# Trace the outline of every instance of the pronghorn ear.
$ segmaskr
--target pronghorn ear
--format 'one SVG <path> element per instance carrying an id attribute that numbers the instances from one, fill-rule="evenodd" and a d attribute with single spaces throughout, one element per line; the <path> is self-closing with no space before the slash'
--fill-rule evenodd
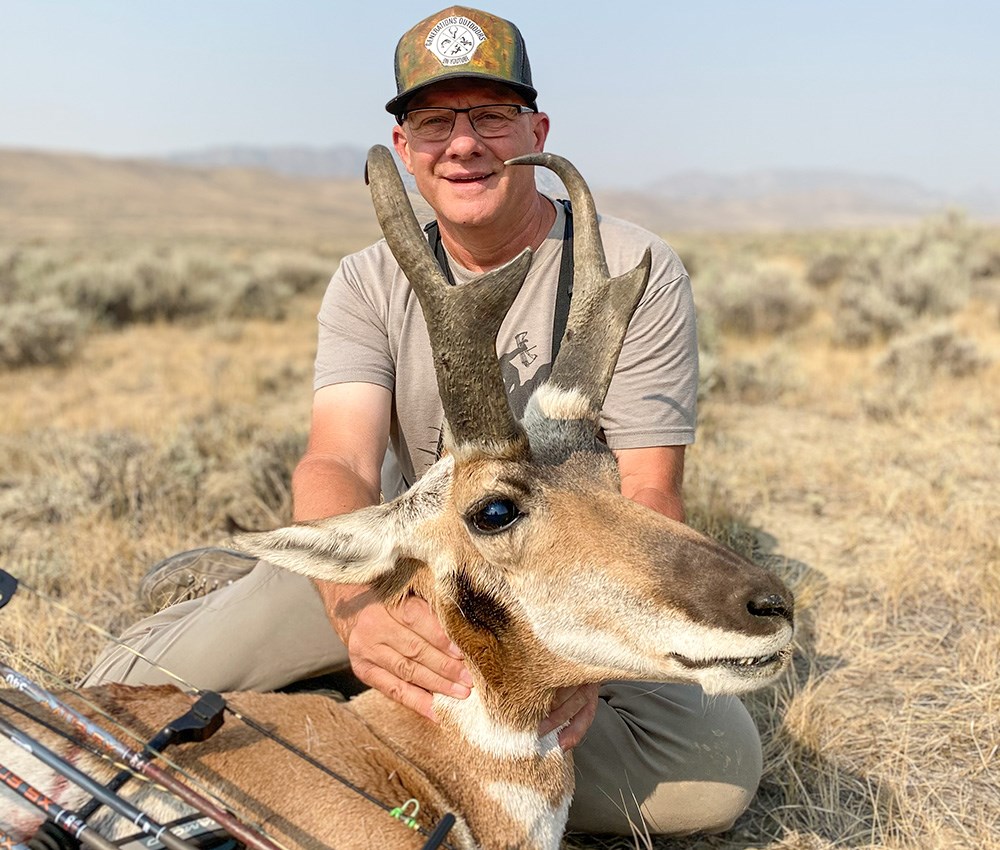
<path id="1" fill-rule="evenodd" d="M 398 539 L 398 523 L 393 521 L 394 503 L 375 506 L 332 518 L 300 523 L 268 532 L 239 534 L 233 541 L 236 547 L 280 567 L 317 579 L 348 584 L 374 584 L 394 570 L 400 555 L 405 556 L 405 540 Z"/>
<path id="2" fill-rule="evenodd" d="M 440 514 L 451 486 L 452 458 L 446 458 L 439 461 L 408 491 L 393 501 L 325 519 L 305 522 L 268 532 L 239 534 L 233 541 L 236 547 L 276 565 L 312 578 L 346 584 L 369 584 L 381 588 L 397 587 L 403 573 L 412 574 L 415 562 L 421 562 L 429 555 L 418 528 L 426 521 L 431 520 Z"/>

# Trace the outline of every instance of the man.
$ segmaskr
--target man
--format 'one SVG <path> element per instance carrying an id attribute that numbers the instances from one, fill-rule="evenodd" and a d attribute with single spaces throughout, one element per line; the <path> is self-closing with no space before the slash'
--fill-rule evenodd
<path id="1" fill-rule="evenodd" d="M 559 280 L 568 274 L 563 245 L 572 225 L 566 209 L 536 191 L 531 168 L 505 168 L 504 160 L 544 148 L 550 121 L 538 108 L 523 39 L 514 24 L 484 12 L 454 6 L 422 21 L 403 36 L 396 49 L 397 94 L 385 108 L 398 119 L 392 135 L 395 149 L 437 218 L 428 238 L 456 285 L 507 262 L 528 246 L 535 252 L 531 270 L 497 338 L 514 410 L 519 414 L 531 389 L 548 375 L 559 316 Z M 431 719 L 434 692 L 465 698 L 472 682 L 458 652 L 424 602 L 414 596 L 395 608 L 376 603 L 366 587 L 317 584 L 273 567 L 210 550 L 175 557 L 154 568 L 146 585 L 163 587 L 181 576 L 199 582 L 253 566 L 250 574 L 212 593 L 170 607 L 129 630 L 122 638 L 155 662 L 138 661 L 120 648 L 107 652 L 86 681 L 162 682 L 168 669 L 203 688 L 271 689 L 348 664 L 362 681 Z M 344 260 L 329 286 L 319 314 L 320 329 L 309 445 L 293 476 L 296 520 L 346 513 L 397 494 L 380 476 L 387 442 L 404 483 L 415 481 L 439 456 L 442 415 L 421 313 L 408 284 L 383 241 Z M 570 816 L 570 829 L 625 834 L 644 816 L 651 832 L 681 833 L 725 830 L 744 809 L 755 791 L 761 768 L 759 739 L 746 711 L 736 699 L 707 700 L 699 689 L 690 686 L 608 683 L 560 691 L 542 731 L 561 728 L 560 743 L 575 748 L 577 790 Z M 672 518 L 684 520 L 681 491 L 685 445 L 693 441 L 697 374 L 697 350 L 689 279 L 676 255 L 659 238 L 623 222 L 603 220 L 602 233 L 612 276 L 634 266 L 647 246 L 653 253 L 650 283 L 632 321 L 606 403 L 602 430 L 618 461 L 624 495 Z"/>

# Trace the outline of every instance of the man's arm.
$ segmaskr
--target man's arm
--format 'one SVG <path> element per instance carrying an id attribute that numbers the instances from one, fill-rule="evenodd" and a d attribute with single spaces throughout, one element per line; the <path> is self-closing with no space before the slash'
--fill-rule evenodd
<path id="1" fill-rule="evenodd" d="M 450 642 L 424 600 L 412 598 L 390 609 L 377 602 L 367 586 L 316 582 L 330 621 L 347 648 L 353 670 L 360 680 L 424 715 L 432 716 L 433 691 L 463 697 L 469 694 L 470 679 L 457 648 Z M 339 515 L 378 503 L 380 495 L 380 474 L 389 432 L 391 393 L 383 387 L 366 383 L 347 383 L 323 387 L 315 393 L 308 447 L 292 478 L 296 521 Z"/>
<path id="2" fill-rule="evenodd" d="M 381 464 L 388 438 L 391 393 L 383 387 L 368 383 L 344 383 L 320 388 L 314 395 L 308 447 L 293 473 L 294 517 L 296 521 L 318 519 L 350 512 L 379 502 Z"/>
<path id="3" fill-rule="evenodd" d="M 670 518 L 681 522 L 685 521 L 682 491 L 684 469 L 685 445 L 622 449 L 614 450 L 621 478 L 621 492 L 628 498 Z"/>

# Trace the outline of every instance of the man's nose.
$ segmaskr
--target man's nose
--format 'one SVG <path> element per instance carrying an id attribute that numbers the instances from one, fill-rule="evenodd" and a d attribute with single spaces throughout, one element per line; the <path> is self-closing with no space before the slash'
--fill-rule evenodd
<path id="1" fill-rule="evenodd" d="M 472 150 L 482 145 L 482 139 L 473 126 L 468 113 L 456 113 L 455 122 L 449 140 L 449 148 L 458 151 Z"/>

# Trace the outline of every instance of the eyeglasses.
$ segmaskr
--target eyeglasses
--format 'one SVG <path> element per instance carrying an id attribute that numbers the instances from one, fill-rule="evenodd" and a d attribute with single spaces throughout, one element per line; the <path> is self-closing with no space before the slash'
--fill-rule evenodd
<path id="1" fill-rule="evenodd" d="M 513 132 L 517 117 L 522 114 L 538 112 L 535 108 L 513 104 L 490 104 L 465 108 L 431 107 L 410 110 L 402 116 L 400 123 L 405 122 L 414 137 L 421 140 L 434 142 L 447 140 L 451 136 L 458 114 L 463 113 L 468 115 L 471 125 L 478 135 L 484 138 L 496 138 L 503 137 Z"/>

